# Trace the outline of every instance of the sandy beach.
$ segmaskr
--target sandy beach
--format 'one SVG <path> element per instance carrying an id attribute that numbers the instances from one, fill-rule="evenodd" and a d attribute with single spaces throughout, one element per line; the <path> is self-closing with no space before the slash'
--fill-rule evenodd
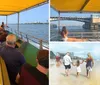
<path id="1" fill-rule="evenodd" d="M 83 72 L 81 72 L 79 77 L 76 77 L 76 67 L 71 65 L 71 69 L 70 74 L 69 76 L 66 76 L 65 72 L 65 68 L 63 64 L 61 64 L 61 65 L 57 67 L 56 64 L 55 60 L 50 60 L 50 74 L 49 72 L 50 78 L 49 76 L 50 80 L 49 78 L 50 81 L 50 85 L 100 85 L 100 61 L 94 61 L 95 65 L 94 63 L 93 69 L 91 73 L 91 77 L 89 78 L 86 77 L 86 64 L 85 62 L 79 66 L 81 66 L 81 71 Z"/>

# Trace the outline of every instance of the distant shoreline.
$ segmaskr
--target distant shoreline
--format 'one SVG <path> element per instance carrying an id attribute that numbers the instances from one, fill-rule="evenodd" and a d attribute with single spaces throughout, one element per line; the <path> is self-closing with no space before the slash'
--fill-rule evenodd
<path id="1" fill-rule="evenodd" d="M 48 23 L 19 23 L 19 25 L 24 25 L 35 24 L 50 24 Z M 12 23 L 14 24 L 11 23 L 7 25 L 16 25 L 18 23 Z"/>

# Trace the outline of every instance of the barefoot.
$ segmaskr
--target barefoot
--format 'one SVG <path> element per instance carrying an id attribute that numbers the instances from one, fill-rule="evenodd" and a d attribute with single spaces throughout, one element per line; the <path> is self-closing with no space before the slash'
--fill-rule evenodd
<path id="1" fill-rule="evenodd" d="M 79 76 L 80 75 L 76 75 L 77 79 Z"/>
<path id="2" fill-rule="evenodd" d="M 66 74 L 66 76 L 69 76 L 69 74 Z"/>
<path id="3" fill-rule="evenodd" d="M 68 74 L 65 75 L 68 76 Z"/>
<path id="4" fill-rule="evenodd" d="M 85 76 L 88 78 L 89 78 L 89 75 Z"/>

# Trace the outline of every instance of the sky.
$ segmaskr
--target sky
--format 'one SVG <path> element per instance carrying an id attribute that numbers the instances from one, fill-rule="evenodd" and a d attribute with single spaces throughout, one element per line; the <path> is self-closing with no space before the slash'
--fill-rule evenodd
<path id="1" fill-rule="evenodd" d="M 98 13 L 61 13 L 60 16 L 64 17 L 68 16 L 66 17 L 78 17 L 83 18 L 81 17 L 86 18 L 90 18 L 92 14 L 100 14 Z M 64 24 L 69 26 L 70 25 L 81 25 L 81 27 L 84 23 L 85 22 L 74 21 L 70 20 L 68 21 L 67 19 L 66 21 L 62 21 L 59 23 Z M 56 11 L 52 8 L 50 8 L 50 17 L 54 17 L 54 16 L 58 17 L 58 12 Z M 54 22 L 50 22 L 53 23 L 58 24 L 58 22 L 56 21 L 52 21 Z"/>
<path id="2" fill-rule="evenodd" d="M 100 49 L 100 43 L 95 43 L 97 42 L 93 43 L 77 43 L 73 42 L 75 43 L 71 42 L 69 43 L 63 42 L 61 43 L 57 42 L 59 43 L 55 42 L 56 43 L 50 43 L 50 50 L 54 52 L 55 55 L 57 52 L 64 53 L 70 52 L 74 52 L 75 57 L 76 56 L 79 56 L 85 58 L 87 57 L 87 53 L 91 53 L 91 55 L 92 55 L 94 59 L 100 59 L 100 51 L 99 53 Z"/>
<path id="3" fill-rule="evenodd" d="M 47 22 L 49 15 L 49 6 L 50 5 L 46 4 L 41 6 L 25 11 L 21 12 L 20 15 L 20 23 L 34 22 L 37 21 L 43 22 Z M 8 16 L 8 23 L 17 23 L 17 15 L 19 14 L 15 14 Z M 4 16 L 0 16 L 0 24 L 2 21 L 6 22 L 6 17 Z"/>

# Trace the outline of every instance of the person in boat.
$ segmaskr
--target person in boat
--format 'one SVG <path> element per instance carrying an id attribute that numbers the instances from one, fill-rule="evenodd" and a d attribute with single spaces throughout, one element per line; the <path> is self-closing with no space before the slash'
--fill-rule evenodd
<path id="1" fill-rule="evenodd" d="M 67 31 L 65 26 L 63 26 L 62 29 L 61 33 L 62 39 L 63 41 L 67 41 L 68 39 L 67 34 L 68 36 L 68 31 Z"/>
<path id="2" fill-rule="evenodd" d="M 4 30 L 0 25 L 0 31 Z"/>
<path id="3" fill-rule="evenodd" d="M 9 34 L 6 38 L 6 45 L 2 47 L 0 47 L 0 55 L 3 59 L 5 62 L 7 69 L 11 84 L 12 85 L 17 85 L 17 83 L 15 81 L 19 72 L 21 68 L 21 67 L 25 62 L 24 56 L 15 48 L 16 38 L 17 37 L 13 34 Z"/>
<path id="4" fill-rule="evenodd" d="M 0 40 L 1 44 L 2 42 L 6 41 L 6 38 L 8 34 L 5 30 L 1 30 L 0 33 Z"/>
<path id="5" fill-rule="evenodd" d="M 49 65 L 49 51 L 47 50 L 39 50 L 37 56 L 36 60 L 37 62 L 37 66 L 35 67 L 29 64 L 24 64 L 21 69 L 21 73 L 20 71 L 19 76 L 17 80 L 15 81 L 19 82 L 19 85 L 49 85 L 48 77 L 47 76 Z"/>
<path id="6" fill-rule="evenodd" d="M 63 25 L 62 30 L 60 33 L 62 37 L 63 42 L 64 41 L 75 42 L 82 42 L 87 40 L 85 39 L 83 39 L 71 38 L 68 37 L 68 32 L 65 26 L 64 27 Z"/>
<path id="7" fill-rule="evenodd" d="M 2 22 L 1 26 L 4 30 L 5 28 L 4 22 Z"/>
<path id="8" fill-rule="evenodd" d="M 63 58 L 63 63 L 65 67 L 65 72 L 67 76 L 69 76 L 71 67 L 71 64 L 73 64 L 71 59 L 70 54 L 68 51 L 67 53 Z"/>
<path id="9" fill-rule="evenodd" d="M 92 70 L 93 64 L 94 66 L 94 62 L 93 58 L 89 52 L 87 55 L 88 56 L 85 62 L 86 62 L 86 73 L 88 78 L 90 78 Z"/>
<path id="10" fill-rule="evenodd" d="M 5 25 L 3 21 L 1 25 L 1 28 L 5 30 L 5 27 L 9 28 L 9 26 Z"/>

